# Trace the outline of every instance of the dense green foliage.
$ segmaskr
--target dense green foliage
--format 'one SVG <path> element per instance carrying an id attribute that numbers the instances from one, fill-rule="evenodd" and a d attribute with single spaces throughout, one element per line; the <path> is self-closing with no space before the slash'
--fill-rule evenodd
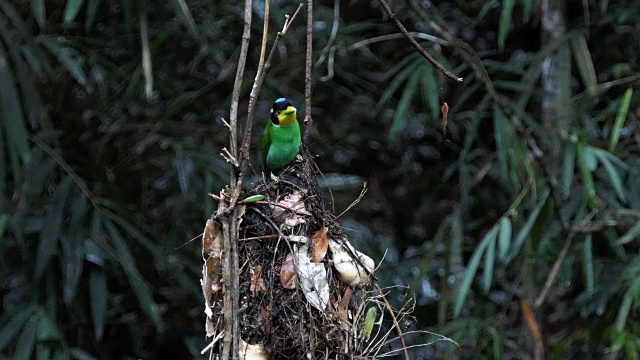
<path id="1" fill-rule="evenodd" d="M 640 342 L 637 314 L 640 301 L 640 131 L 638 127 L 640 83 L 640 8 L 632 1 L 566 0 L 566 31 L 551 40 L 544 33 L 540 2 L 528 0 L 425 2 L 390 2 L 408 29 L 436 36 L 436 41 L 419 40 L 433 55 L 465 81 L 456 84 L 440 75 L 402 37 L 375 38 L 398 32 L 376 2 L 317 3 L 315 15 L 313 114 L 316 126 L 310 146 L 326 176 L 320 181 L 338 214 L 357 196 L 364 180 L 370 189 L 362 201 L 340 218 L 358 247 L 378 261 L 388 252 L 377 275 L 382 285 L 403 284 L 415 293 L 417 326 L 448 336 L 461 344 L 440 343 L 415 351 L 421 355 L 484 358 L 522 358 L 533 354 L 533 335 L 521 312 L 525 302 L 534 308 L 548 358 L 638 358 Z M 199 286 L 201 260 L 198 240 L 175 249 L 200 233 L 214 206 L 206 193 L 219 191 L 227 182 L 228 168 L 219 154 L 229 135 L 220 118 L 227 118 L 242 26 L 241 3 L 188 1 L 0 0 L 0 277 L 1 281 L 0 356 L 11 358 L 194 358 L 204 345 L 202 303 Z M 257 106 L 260 127 L 274 98 L 286 95 L 303 109 L 304 20 L 302 15 L 280 43 Z M 255 1 L 251 49 L 240 111 L 245 107 L 259 53 L 263 3 Z M 297 6 L 297 2 L 272 2 L 270 40 Z M 447 136 L 441 132 L 440 106 L 444 100 L 451 106 Z M 542 78 L 551 61 L 557 65 L 556 86 L 550 89 Z M 552 89 L 554 108 L 542 108 Z M 254 131 L 256 150 L 261 131 Z M 410 337 L 411 344 L 429 340 Z M 253 167 L 259 172 L 257 149 Z"/>

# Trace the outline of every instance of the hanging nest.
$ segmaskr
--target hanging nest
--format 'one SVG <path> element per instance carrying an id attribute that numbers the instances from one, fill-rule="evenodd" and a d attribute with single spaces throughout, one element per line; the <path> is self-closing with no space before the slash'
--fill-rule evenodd
<path id="1" fill-rule="evenodd" d="M 247 203 L 238 226 L 239 285 L 240 299 L 238 316 L 241 335 L 240 359 L 311 359 L 367 357 L 364 350 L 376 316 L 365 316 L 369 303 L 381 304 L 372 292 L 358 290 L 376 280 L 373 276 L 374 264 L 370 258 L 354 249 L 332 213 L 327 211 L 316 180 L 319 171 L 309 153 L 303 149 L 302 154 L 275 179 L 268 178 L 260 181 L 252 188 L 246 190 Z M 213 217 L 207 223 L 203 238 L 203 257 L 205 263 L 202 282 L 206 303 L 207 337 L 219 338 L 224 313 L 219 273 L 221 260 L 219 223 Z M 229 201 L 222 192 L 219 201 Z M 371 318 L 365 325 L 365 317 Z"/>

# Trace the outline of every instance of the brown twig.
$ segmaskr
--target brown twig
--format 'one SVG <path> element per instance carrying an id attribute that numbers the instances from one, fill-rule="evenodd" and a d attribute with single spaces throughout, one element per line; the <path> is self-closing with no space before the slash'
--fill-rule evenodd
<path id="1" fill-rule="evenodd" d="M 303 139 L 305 144 L 307 143 L 310 135 L 313 124 L 313 121 L 311 113 L 311 81 L 312 59 L 312 48 L 313 28 L 312 30 L 313 22 L 313 0 L 307 0 L 307 20 L 306 47 L 305 80 L 305 116 L 304 120 L 305 126 L 304 137 Z"/>
<path id="2" fill-rule="evenodd" d="M 520 303 L 524 318 L 534 339 L 535 346 L 534 353 L 534 360 L 540 360 L 544 359 L 544 345 L 541 332 L 538 323 L 535 318 L 535 315 L 529 304 L 525 298 L 520 298 Z"/>
<path id="3" fill-rule="evenodd" d="M 404 335 L 399 323 L 396 317 L 393 309 L 384 295 L 384 293 L 376 281 L 375 285 L 380 294 L 380 295 L 392 318 L 395 327 L 398 333 L 401 343 L 401 345 L 405 355 L 405 359 L 408 360 L 410 359 L 404 339 Z"/>
<path id="4" fill-rule="evenodd" d="M 464 80 L 458 77 L 445 68 L 439 63 L 421 46 L 417 42 L 411 35 L 398 19 L 396 15 L 389 6 L 385 0 L 379 0 L 379 1 L 386 12 L 402 33 L 417 50 L 420 54 L 424 57 L 435 67 L 442 73 L 451 79 L 460 82 Z"/>

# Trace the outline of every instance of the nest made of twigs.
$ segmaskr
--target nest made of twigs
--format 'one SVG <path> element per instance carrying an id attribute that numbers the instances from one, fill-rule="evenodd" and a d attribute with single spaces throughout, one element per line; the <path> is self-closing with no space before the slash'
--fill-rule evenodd
<path id="1" fill-rule="evenodd" d="M 372 278 L 373 267 L 360 273 L 363 279 L 347 280 L 336 269 L 335 259 L 337 250 L 344 249 L 360 271 L 365 267 L 361 260 L 367 257 L 351 247 L 342 229 L 331 212 L 327 211 L 316 180 L 319 172 L 311 156 L 305 151 L 275 179 L 265 178 L 246 191 L 247 195 L 263 195 L 265 199 L 247 204 L 239 225 L 239 238 L 238 242 L 240 303 L 238 316 L 242 341 L 241 351 L 248 352 L 247 346 L 261 346 L 256 359 L 303 359 L 352 357 L 360 353 L 365 343 L 361 330 L 366 296 L 374 296 L 369 292 L 355 292 L 350 285 L 367 285 Z M 208 309 L 207 336 L 213 336 L 221 330 L 223 309 L 221 287 L 215 278 L 213 262 L 220 263 L 202 241 L 205 262 L 203 283 Z M 299 256 L 305 257 L 304 251 L 315 262 L 316 276 L 322 285 L 301 279 Z M 333 247 L 327 251 L 327 245 L 320 244 L 321 238 L 332 242 Z M 213 290 L 207 299 L 207 291 L 209 287 Z M 324 246 L 324 256 L 320 247 Z"/>

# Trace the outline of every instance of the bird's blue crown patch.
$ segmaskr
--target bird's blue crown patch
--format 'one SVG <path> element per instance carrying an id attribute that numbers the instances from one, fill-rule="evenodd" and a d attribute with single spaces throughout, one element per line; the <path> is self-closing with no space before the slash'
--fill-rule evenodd
<path id="1" fill-rule="evenodd" d="M 278 103 L 286 101 L 286 98 L 279 98 L 275 100 L 275 103 Z"/>

